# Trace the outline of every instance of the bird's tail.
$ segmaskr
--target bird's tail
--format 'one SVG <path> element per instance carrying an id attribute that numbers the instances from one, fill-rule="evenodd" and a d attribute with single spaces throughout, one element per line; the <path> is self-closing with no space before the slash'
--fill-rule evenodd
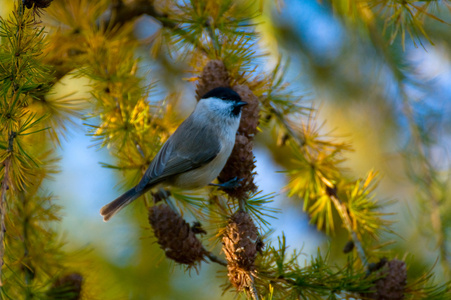
<path id="1" fill-rule="evenodd" d="M 107 221 L 123 208 L 132 202 L 144 193 L 146 191 L 137 191 L 134 186 L 133 188 L 129 190 L 119 197 L 101 208 L 100 213 L 103 217 L 105 222 Z"/>

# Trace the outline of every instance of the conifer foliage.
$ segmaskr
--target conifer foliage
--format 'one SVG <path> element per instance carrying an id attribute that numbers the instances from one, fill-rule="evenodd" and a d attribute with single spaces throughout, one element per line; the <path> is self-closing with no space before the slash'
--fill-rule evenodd
<path id="1" fill-rule="evenodd" d="M 52 225 L 60 220 L 63 214 L 44 184 L 60 169 L 54 151 L 69 128 L 74 127 L 74 120 L 82 119 L 95 147 L 108 149 L 115 162 L 102 165 L 123 175 L 123 186 L 136 184 L 158 151 L 179 123 L 175 107 L 188 96 L 174 87 L 188 86 L 197 99 L 215 87 L 230 87 L 246 101 L 232 154 L 218 178 L 220 184 L 237 178 L 237 187 L 227 189 L 207 187 L 200 191 L 189 192 L 176 190 L 148 193 L 127 210 L 148 211 L 147 219 L 137 213 L 135 219 L 144 219 L 164 257 L 175 264 L 198 270 L 208 262 L 223 267 L 224 283 L 221 287 L 249 299 L 447 299 L 451 297 L 449 278 L 438 282 L 434 281 L 434 270 L 423 270 L 418 274 L 408 274 L 409 263 L 405 254 L 385 249 L 382 236 L 395 232 L 385 203 L 377 198 L 378 174 L 370 169 L 365 176 L 355 178 L 342 166 L 353 144 L 324 131 L 316 107 L 308 103 L 286 83 L 287 64 L 280 58 L 270 71 L 259 64 L 271 59 L 260 42 L 261 18 L 265 7 L 273 8 L 271 1 L 203 0 L 176 1 L 140 0 L 103 0 L 39 1 L 15 1 L 13 11 L 0 19 L 0 264 L 0 299 L 102 299 L 102 292 L 93 292 L 101 280 L 83 275 L 90 272 L 70 263 L 70 254 L 62 250 L 63 243 Z M 273 206 L 274 194 L 263 195 L 256 179 L 255 139 L 260 135 L 278 141 L 274 152 L 280 151 L 290 156 L 291 161 L 284 171 L 288 182 L 285 188 L 292 200 L 291 205 L 302 207 L 318 230 L 328 236 L 333 244 L 338 238 L 336 232 L 342 232 L 349 241 L 340 260 L 321 250 L 303 263 L 300 249 L 290 248 L 283 234 L 277 237 L 271 234 L 271 219 L 281 216 Z M 363 28 L 374 47 L 385 59 L 401 91 L 405 76 L 390 51 L 391 44 L 417 43 L 428 37 L 424 18 L 442 21 L 431 12 L 431 1 L 366 1 L 334 0 L 325 2 L 350 29 Z M 424 150 L 429 144 L 413 114 L 410 100 L 404 92 L 403 105 L 412 134 L 413 144 L 421 155 L 415 156 L 421 169 L 411 173 L 414 181 L 424 176 L 437 185 L 440 178 Z M 82 100 L 50 97 L 53 86 L 68 74 L 89 79 L 91 98 Z M 424 185 L 424 190 L 431 200 L 438 222 L 434 228 L 439 242 L 441 266 L 445 272 L 450 269 L 447 246 L 449 228 L 439 210 L 443 203 Z M 145 39 L 136 38 L 134 31 L 143 17 L 158 23 L 157 30 Z M 151 61 L 158 68 L 145 76 L 143 60 Z M 154 92 L 157 86 L 170 90 L 165 96 Z M 188 222 L 188 216 L 197 220 L 192 226 Z M 123 295 L 133 295 L 133 291 L 125 291 Z"/>
<path id="2" fill-rule="evenodd" d="M 1 166 L 0 173 L 1 185 L 0 204 L 1 218 L 0 245 L 1 277 L 1 299 L 29 299 L 53 295 L 59 280 L 65 281 L 65 289 L 58 290 L 58 298 L 48 296 L 52 299 L 79 299 L 82 276 L 78 275 L 76 283 L 62 279 L 68 271 L 64 261 L 64 255 L 61 249 L 62 243 L 48 223 L 60 220 L 61 214 L 58 206 L 54 204 L 52 194 L 41 185 L 58 170 L 58 159 L 54 153 L 57 131 L 63 129 L 56 124 L 78 114 L 75 103 L 67 103 L 63 99 L 49 100 L 45 97 L 55 81 L 51 67 L 44 62 L 43 53 L 45 46 L 44 29 L 39 21 L 38 8 L 46 8 L 51 1 L 35 3 L 28 2 L 24 5 L 18 1 L 9 17 L 0 18 L 0 36 L 2 40 L 0 47 L 1 59 L 0 65 L 1 77 L 0 102 L 0 156 Z M 53 109 L 58 110 L 59 120 L 57 121 Z M 57 135 L 63 135 L 64 131 L 59 131 Z M 64 110 L 69 110 L 70 114 L 65 114 Z"/>

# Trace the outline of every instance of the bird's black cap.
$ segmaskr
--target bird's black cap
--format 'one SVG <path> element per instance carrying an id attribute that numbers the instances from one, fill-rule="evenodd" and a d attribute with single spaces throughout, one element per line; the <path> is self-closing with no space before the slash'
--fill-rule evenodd
<path id="1" fill-rule="evenodd" d="M 211 90 L 201 97 L 201 99 L 205 99 L 213 97 L 218 98 L 223 100 L 227 100 L 231 101 L 240 102 L 242 101 L 241 98 L 238 93 L 227 87 L 219 87 Z"/>

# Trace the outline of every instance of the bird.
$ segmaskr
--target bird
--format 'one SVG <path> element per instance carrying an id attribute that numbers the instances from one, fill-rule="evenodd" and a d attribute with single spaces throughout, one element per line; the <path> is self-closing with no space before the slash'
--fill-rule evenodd
<path id="1" fill-rule="evenodd" d="M 227 87 L 218 87 L 209 91 L 201 97 L 192 113 L 179 126 L 163 145 L 152 161 L 138 184 L 111 202 L 101 208 L 100 213 L 105 222 L 126 206 L 148 191 L 158 186 L 170 186 L 188 190 L 198 189 L 209 185 L 220 173 L 224 167 L 234 147 L 236 135 L 240 123 L 242 107 L 247 104 L 235 91 Z"/>

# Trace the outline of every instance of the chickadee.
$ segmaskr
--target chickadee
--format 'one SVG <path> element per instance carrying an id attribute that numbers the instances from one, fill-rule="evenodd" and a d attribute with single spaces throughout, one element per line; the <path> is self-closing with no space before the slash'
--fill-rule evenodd
<path id="1" fill-rule="evenodd" d="M 100 213 L 106 222 L 121 209 L 158 184 L 168 185 L 184 189 L 196 189 L 206 186 L 220 174 L 230 155 L 234 146 L 236 134 L 240 123 L 241 109 L 246 104 L 237 93 L 229 88 L 220 87 L 211 90 L 203 96 L 197 104 L 193 112 L 176 130 L 163 145 L 153 160 L 138 184 L 116 199 L 101 208 Z"/>

